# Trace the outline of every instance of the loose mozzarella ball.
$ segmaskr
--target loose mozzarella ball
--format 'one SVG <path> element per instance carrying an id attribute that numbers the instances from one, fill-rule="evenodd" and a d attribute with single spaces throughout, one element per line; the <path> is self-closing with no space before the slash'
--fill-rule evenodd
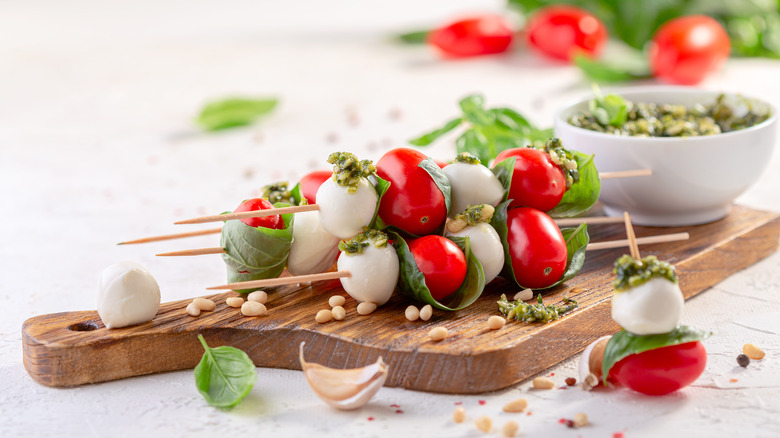
<path id="1" fill-rule="evenodd" d="M 316 211 L 296 213 L 293 225 L 293 239 L 287 263 L 287 269 L 293 275 L 302 275 L 318 273 L 327 271 L 335 262 L 339 252 L 338 247 L 339 239 L 323 229 L 320 223 L 320 213 Z"/>
<path id="2" fill-rule="evenodd" d="M 496 177 L 488 168 L 481 164 L 470 164 L 462 162 L 457 162 L 448 165 L 442 169 L 451 183 L 451 205 L 450 210 L 451 216 L 462 212 L 471 205 L 488 204 L 497 207 L 504 195 L 504 188 Z"/>
<path id="3" fill-rule="evenodd" d="M 379 248 L 372 244 L 366 247 L 362 253 L 352 253 L 342 252 L 337 264 L 339 272 L 347 270 L 351 273 L 351 277 L 339 279 L 346 292 L 359 302 L 371 302 L 381 306 L 389 300 L 397 283 L 399 272 L 399 262 L 397 254 L 393 247 L 389 245 Z"/>
<path id="4" fill-rule="evenodd" d="M 153 276 L 140 264 L 128 261 L 124 261 L 109 266 L 103 270 L 99 278 L 97 311 L 106 328 L 118 328 L 141 323 L 152 320 L 159 309 L 161 297 L 159 287 Z"/>
<path id="5" fill-rule="evenodd" d="M 362 232 L 364 226 L 368 226 L 373 218 L 378 200 L 378 196 L 374 187 L 364 178 L 360 178 L 356 192 L 349 193 L 347 187 L 340 186 L 332 178 L 325 181 L 317 191 L 316 197 L 320 215 L 320 224 L 326 231 L 340 239 L 348 239 Z"/>
<path id="6" fill-rule="evenodd" d="M 469 237 L 472 252 L 482 265 L 485 277 L 485 282 L 488 283 L 494 279 L 502 270 L 504 263 L 504 250 L 500 238 L 494 228 L 490 225 L 484 222 L 480 222 L 473 226 L 468 226 L 457 232 L 453 233 L 448 231 L 447 236 L 464 237 Z"/>
<path id="7" fill-rule="evenodd" d="M 622 292 L 616 292 L 612 299 L 612 318 L 627 331 L 637 335 L 645 335 L 667 333 L 675 329 L 679 322 L 684 303 L 684 298 L 678 285 L 664 278 L 656 277 L 649 280 L 638 286 Z"/>

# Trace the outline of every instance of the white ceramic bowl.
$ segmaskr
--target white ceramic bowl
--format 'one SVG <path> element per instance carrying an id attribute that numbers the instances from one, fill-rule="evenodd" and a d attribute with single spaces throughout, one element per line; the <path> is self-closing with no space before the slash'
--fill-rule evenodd
<path id="1" fill-rule="evenodd" d="M 597 168 L 601 172 L 641 169 L 651 169 L 653 173 L 649 176 L 603 180 L 600 198 L 607 215 L 617 216 L 628 210 L 635 224 L 658 226 L 692 225 L 715 221 L 727 215 L 733 200 L 757 180 L 768 164 L 775 145 L 778 118 L 776 108 L 760 100 L 748 98 L 752 105 L 771 109 L 771 117 L 760 124 L 742 130 L 708 136 L 680 138 L 648 138 L 621 136 L 592 131 L 570 125 L 567 120 L 573 115 L 587 110 L 592 95 L 565 106 L 556 113 L 554 131 L 565 147 L 593 154 Z M 610 91 L 634 102 L 681 104 L 690 107 L 697 103 L 713 103 L 720 92 L 687 87 L 656 86 L 631 88 Z M 736 96 L 726 95 L 730 100 Z"/>

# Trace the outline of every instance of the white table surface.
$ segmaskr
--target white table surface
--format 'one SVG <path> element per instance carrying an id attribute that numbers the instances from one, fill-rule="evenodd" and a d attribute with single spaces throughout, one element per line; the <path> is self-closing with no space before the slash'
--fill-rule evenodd
<path id="1" fill-rule="evenodd" d="M 189 370 L 66 389 L 49 388 L 33 382 L 22 366 L 21 326 L 25 319 L 40 314 L 96 308 L 96 276 L 106 266 L 120 260 L 138 260 L 156 276 L 165 302 L 204 294 L 204 287 L 224 280 L 224 266 L 218 257 L 160 259 L 154 252 L 214 245 L 214 236 L 142 246 L 116 247 L 116 241 L 174 231 L 173 220 L 230 209 L 267 183 L 282 179 L 296 180 L 312 168 L 323 168 L 328 152 L 345 149 L 371 159 L 457 114 L 456 100 L 472 92 L 484 93 L 490 106 L 510 105 L 547 127 L 557 106 L 589 92 L 589 86 L 573 68 L 548 62 L 519 49 L 508 56 L 442 62 L 427 47 L 404 47 L 387 42 L 387 34 L 449 19 L 464 11 L 499 10 L 503 2 L 413 2 L 138 1 L 2 2 L 0 22 L 0 285 L 0 436 L 298 436 L 481 436 L 472 421 L 482 414 L 494 418 L 493 437 L 510 418 L 519 422 L 523 436 L 608 437 L 623 431 L 626 437 L 687 436 L 780 436 L 780 254 L 773 255 L 687 302 L 682 322 L 715 332 L 706 343 L 709 361 L 703 376 L 691 387 L 665 397 L 645 397 L 627 391 L 585 392 L 578 389 L 529 392 L 529 381 L 497 393 L 475 396 L 438 395 L 384 387 L 366 408 L 352 412 L 334 412 L 313 395 L 300 372 L 258 368 L 259 379 L 250 395 L 234 410 L 219 410 L 208 405 L 196 390 Z M 190 120 L 204 101 L 232 94 L 274 95 L 282 100 L 277 112 L 255 127 L 210 135 L 198 133 Z M 780 105 L 780 61 L 731 59 L 722 72 L 708 79 L 702 87 L 760 96 Z M 780 212 L 780 156 L 775 154 L 767 173 L 737 202 L 756 208 Z M 763 346 L 768 357 L 741 370 L 734 360 L 746 341 Z M 575 376 L 577 356 L 543 373 L 562 385 L 565 377 Z M 501 413 L 504 402 L 525 396 L 533 416 Z M 557 421 L 584 411 L 592 424 L 572 431 Z M 443 160 L 452 156 L 452 136 L 427 151 Z M 456 426 L 450 418 L 456 402 L 465 407 L 469 421 Z"/>

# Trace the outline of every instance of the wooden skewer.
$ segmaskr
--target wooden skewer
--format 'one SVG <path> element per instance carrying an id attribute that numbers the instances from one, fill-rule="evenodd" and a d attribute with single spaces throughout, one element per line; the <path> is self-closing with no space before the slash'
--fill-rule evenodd
<path id="1" fill-rule="evenodd" d="M 224 248 L 201 248 L 199 249 L 195 249 L 185 250 L 163 253 L 156 254 L 156 256 L 191 256 L 213 254 L 221 254 L 226 252 Z"/>
<path id="2" fill-rule="evenodd" d="M 189 232 L 148 237 L 144 238 L 127 241 L 118 243 L 118 245 L 136 244 L 160 241 L 205 235 L 213 234 L 217 234 L 221 232 L 221 228 L 215 228 L 213 229 L 209 229 Z"/>
<path id="3" fill-rule="evenodd" d="M 674 241 L 686 240 L 690 238 L 689 234 L 687 232 L 677 233 L 653 236 L 636 238 L 637 245 L 671 242 Z M 629 246 L 630 244 L 629 239 L 622 239 L 618 240 L 606 241 L 601 242 L 589 243 L 585 250 L 597 250 L 617 248 Z"/>
<path id="4" fill-rule="evenodd" d="M 633 258 L 637 260 L 641 259 L 636 237 L 631 221 L 630 216 L 628 212 L 624 212 L 624 220 L 627 236 L 629 243 L 630 253 Z"/>
<path id="5" fill-rule="evenodd" d="M 623 178 L 629 177 L 648 176 L 652 175 L 652 169 L 637 169 L 635 170 L 616 171 L 608 172 L 600 172 L 599 176 L 600 180 Z"/>
<path id="6" fill-rule="evenodd" d="M 572 218 L 554 219 L 555 223 L 560 227 L 565 226 L 574 226 L 582 224 L 580 223 L 595 224 L 606 224 L 623 222 L 623 218 L 619 217 L 597 216 L 599 217 L 582 217 Z"/>
<path id="7" fill-rule="evenodd" d="M 209 287 L 206 290 L 220 290 L 225 289 L 234 290 L 249 289 L 263 287 L 267 287 L 308 282 L 320 281 L 336 279 L 340 278 L 351 277 L 350 271 L 336 271 L 332 272 L 282 277 L 248 281 L 240 282 L 217 286 Z"/>
<path id="8" fill-rule="evenodd" d="M 223 221 L 248 218 L 291 213 L 314 211 L 319 210 L 319 206 L 316 204 L 309 204 L 305 205 L 267 209 L 217 215 L 207 216 L 175 222 L 175 224 L 192 224 Z"/>

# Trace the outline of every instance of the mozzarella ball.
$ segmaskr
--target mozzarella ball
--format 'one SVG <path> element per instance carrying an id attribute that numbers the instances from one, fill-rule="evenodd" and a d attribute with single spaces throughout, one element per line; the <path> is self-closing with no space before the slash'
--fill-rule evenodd
<path id="1" fill-rule="evenodd" d="M 448 165 L 442 169 L 451 183 L 451 205 L 450 210 L 451 216 L 465 211 L 470 205 L 489 204 L 497 207 L 504 195 L 504 188 L 497 178 L 488 168 L 481 164 L 472 164 L 457 162 Z"/>
<path id="2" fill-rule="evenodd" d="M 331 177 L 319 187 L 316 196 L 320 214 L 320 224 L 326 231 L 340 239 L 348 239 L 362 232 L 364 226 L 368 226 L 373 218 L 378 202 L 378 196 L 374 187 L 364 177 L 359 180 L 357 192 L 348 193 L 348 188 L 337 184 Z"/>
<path id="3" fill-rule="evenodd" d="M 627 331 L 637 335 L 645 335 L 667 333 L 675 329 L 679 323 L 684 303 L 683 295 L 678 285 L 664 278 L 655 277 L 638 286 L 622 292 L 616 292 L 612 299 L 612 318 Z"/>
<path id="4" fill-rule="evenodd" d="M 293 275 L 304 275 L 325 272 L 334 264 L 339 252 L 338 245 L 339 239 L 323 229 L 320 223 L 320 214 L 317 210 L 308 212 L 296 213 L 293 225 L 293 238 L 287 263 L 287 269 Z"/>
<path id="5" fill-rule="evenodd" d="M 109 266 L 100 274 L 98 289 L 98 303 L 97 308 L 100 318 L 108 329 L 124 327 L 149 321 L 153 319 L 159 309 L 161 299 L 159 286 L 153 276 L 140 264 L 128 261 L 124 261 Z"/>
<path id="6" fill-rule="evenodd" d="M 359 302 L 371 302 L 381 306 L 389 300 L 396 286 L 399 273 L 399 261 L 395 249 L 389 245 L 379 248 L 371 244 L 360 253 L 353 253 L 341 252 L 337 265 L 339 271 L 347 271 L 351 272 L 351 277 L 340 279 L 342 286 L 347 293 Z"/>
<path id="7" fill-rule="evenodd" d="M 448 231 L 446 235 L 457 237 L 469 237 L 472 252 L 482 265 L 486 283 L 492 281 L 502 270 L 504 263 L 504 250 L 500 238 L 494 228 L 487 223 L 481 222 L 473 226 L 468 226 L 457 232 L 453 233 Z"/>

